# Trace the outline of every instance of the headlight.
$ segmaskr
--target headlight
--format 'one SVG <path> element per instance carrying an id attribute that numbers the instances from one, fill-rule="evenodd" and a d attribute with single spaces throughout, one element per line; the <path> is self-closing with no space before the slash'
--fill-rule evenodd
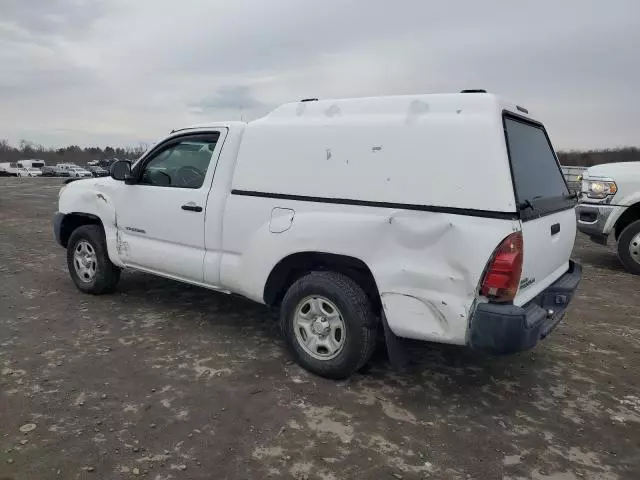
<path id="1" fill-rule="evenodd" d="M 613 196 L 617 191 L 617 186 L 614 181 L 606 180 L 582 180 L 582 193 L 586 194 L 588 198 L 599 199 L 603 199 L 609 196 Z"/>

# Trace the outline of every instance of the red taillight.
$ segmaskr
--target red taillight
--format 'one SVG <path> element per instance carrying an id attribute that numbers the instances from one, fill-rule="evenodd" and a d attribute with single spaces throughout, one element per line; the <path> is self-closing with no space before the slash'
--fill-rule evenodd
<path id="1" fill-rule="evenodd" d="M 523 238 L 521 232 L 517 232 L 505 238 L 497 248 L 484 277 L 481 288 L 481 293 L 492 300 L 499 302 L 508 302 L 513 300 L 517 292 L 522 271 L 523 257 Z"/>

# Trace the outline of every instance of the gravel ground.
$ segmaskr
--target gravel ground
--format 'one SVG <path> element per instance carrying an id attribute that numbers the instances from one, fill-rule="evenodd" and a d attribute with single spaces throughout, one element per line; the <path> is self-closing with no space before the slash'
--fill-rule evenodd
<path id="1" fill-rule="evenodd" d="M 50 218 L 55 210 L 60 179 L 0 179 L 0 479 L 115 479 L 143 477 L 157 480 L 178 479 L 466 479 L 607 480 L 640 478 L 640 315 L 639 279 L 622 270 L 614 253 L 579 236 L 573 256 L 584 265 L 584 280 L 566 319 L 550 337 L 532 351 L 509 357 L 492 357 L 462 348 L 427 344 L 412 349 L 412 365 L 403 373 L 392 370 L 381 351 L 367 371 L 339 383 L 308 375 L 288 359 L 278 334 L 274 313 L 255 303 L 139 273 L 125 272 L 115 295 L 95 297 L 78 292 L 67 274 L 64 250 L 53 242 Z"/>

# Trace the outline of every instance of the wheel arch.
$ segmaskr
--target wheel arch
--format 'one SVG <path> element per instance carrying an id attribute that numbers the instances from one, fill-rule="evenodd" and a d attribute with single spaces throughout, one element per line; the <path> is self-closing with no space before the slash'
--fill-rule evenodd
<path id="1" fill-rule="evenodd" d="M 297 280 L 311 271 L 333 271 L 341 273 L 350 278 L 360 285 L 369 297 L 377 309 L 381 306 L 380 294 L 373 274 L 365 262 L 358 258 L 352 256 L 314 251 L 292 253 L 280 260 L 271 270 L 264 287 L 263 298 L 265 304 L 273 306 L 279 305 L 289 287 Z"/>
<path id="2" fill-rule="evenodd" d="M 616 221 L 614 227 L 614 233 L 616 241 L 618 240 L 621 234 L 627 226 L 637 220 L 640 220 L 640 202 L 637 202 L 626 209 L 620 216 Z"/>
<path id="3" fill-rule="evenodd" d="M 118 193 L 108 185 L 97 185 L 89 180 L 85 182 L 75 180 L 62 188 L 59 195 L 59 212 L 65 215 L 65 220 L 69 217 L 69 230 L 66 234 L 65 241 L 67 241 L 73 230 L 84 224 L 96 224 L 101 226 L 106 240 L 108 253 L 112 262 L 119 267 L 125 266 L 120 258 L 118 247 L 117 220 L 115 204 L 112 198 Z M 62 245 L 67 246 L 62 241 Z"/>
<path id="4" fill-rule="evenodd" d="M 65 215 L 61 223 L 60 230 L 60 241 L 62 246 L 67 248 L 69 239 L 74 231 L 78 228 L 84 225 L 99 225 L 104 230 L 104 226 L 100 218 L 96 215 L 79 212 L 73 212 Z"/>

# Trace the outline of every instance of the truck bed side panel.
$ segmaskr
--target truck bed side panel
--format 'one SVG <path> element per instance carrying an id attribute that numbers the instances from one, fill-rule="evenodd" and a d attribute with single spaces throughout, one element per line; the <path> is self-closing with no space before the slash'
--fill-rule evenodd
<path id="1" fill-rule="evenodd" d="M 396 209 L 364 207 L 231 195 L 227 202 L 221 264 L 221 281 L 229 288 L 257 301 L 263 301 L 264 286 L 273 267 L 283 258 L 298 252 L 327 252 L 354 257 L 368 265 L 374 275 L 391 329 L 398 335 L 403 337 L 459 344 L 465 344 L 470 313 L 477 294 L 478 284 L 488 261 L 499 242 L 519 227 L 518 221 Z M 270 224 L 273 208 L 289 209 L 295 212 L 291 226 L 287 231 L 271 233 Z"/>

